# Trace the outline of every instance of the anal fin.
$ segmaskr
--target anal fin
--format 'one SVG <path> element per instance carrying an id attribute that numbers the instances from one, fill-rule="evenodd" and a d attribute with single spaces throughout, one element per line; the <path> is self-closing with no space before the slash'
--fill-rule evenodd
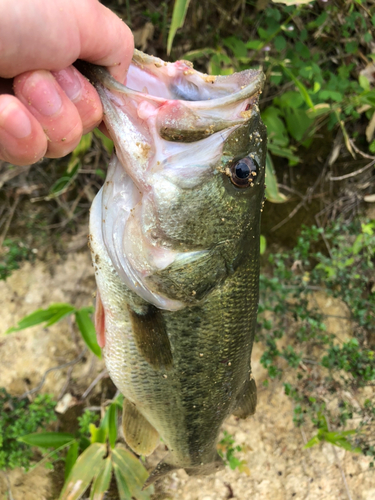
<path id="1" fill-rule="evenodd" d="M 238 398 L 238 403 L 233 415 L 241 418 L 245 418 L 249 416 L 254 414 L 256 410 L 257 400 L 257 389 L 255 381 L 252 377 L 251 379 L 246 382 L 244 389 L 240 396 Z"/>
<path id="2" fill-rule="evenodd" d="M 139 455 L 149 456 L 159 444 L 159 434 L 155 429 L 138 410 L 135 405 L 124 398 L 123 407 L 123 418 L 122 423 L 125 441 L 131 449 Z"/>

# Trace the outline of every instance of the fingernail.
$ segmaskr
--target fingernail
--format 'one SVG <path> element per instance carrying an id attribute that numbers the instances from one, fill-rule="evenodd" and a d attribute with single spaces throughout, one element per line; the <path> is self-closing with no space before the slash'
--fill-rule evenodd
<path id="1" fill-rule="evenodd" d="M 27 100 L 30 106 L 34 108 L 36 111 L 45 116 L 49 116 L 53 115 L 59 111 L 62 105 L 62 100 L 55 86 L 56 82 L 50 73 L 45 71 L 39 71 L 33 73 L 25 82 L 22 91 L 22 93 Z"/>
<path id="2" fill-rule="evenodd" d="M 61 71 L 56 72 L 52 72 L 55 78 L 58 83 L 70 100 L 74 102 L 80 100 L 82 93 L 82 83 L 77 70 L 73 67 L 69 67 Z"/>
<path id="3" fill-rule="evenodd" d="M 31 122 L 28 116 L 14 101 L 10 101 L 3 106 L 0 106 L 0 127 L 4 129 L 10 135 L 17 139 L 22 139 L 30 136 L 32 131 L 32 127 Z"/>

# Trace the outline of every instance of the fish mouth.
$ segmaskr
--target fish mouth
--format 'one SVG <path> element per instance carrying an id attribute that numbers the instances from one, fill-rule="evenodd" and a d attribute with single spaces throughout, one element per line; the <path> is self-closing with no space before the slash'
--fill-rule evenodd
<path id="1" fill-rule="evenodd" d="M 147 188 L 148 183 L 146 178 L 151 166 L 166 165 L 165 160 L 191 143 L 201 141 L 219 132 L 221 133 L 217 141 L 217 150 L 233 129 L 248 122 L 255 114 L 259 115 L 258 100 L 263 88 L 265 77 L 262 71 L 251 69 L 225 76 L 211 76 L 194 70 L 191 62 L 182 60 L 172 63 L 166 62 L 159 58 L 135 50 L 132 62 L 129 68 L 125 85 L 116 81 L 105 68 L 79 61 L 77 67 L 86 75 L 96 88 L 100 96 L 104 110 L 104 121 L 116 146 L 116 153 L 128 174 L 141 191 Z M 175 145 L 161 144 L 162 139 Z M 215 141 L 208 141 L 208 145 L 212 148 Z M 199 154 L 203 148 L 196 148 Z"/>
<path id="2" fill-rule="evenodd" d="M 126 85 L 119 83 L 104 68 L 81 62 L 76 66 L 93 83 L 99 94 L 104 108 L 104 122 L 115 145 L 115 154 L 109 166 L 106 180 L 97 202 L 96 216 L 101 225 L 100 231 L 107 251 L 116 270 L 126 285 L 140 297 L 159 308 L 170 310 L 178 310 L 188 305 L 164 295 L 149 279 L 154 274 L 165 269 L 178 259 L 194 259 L 206 249 L 176 248 L 160 229 L 158 221 L 158 204 L 171 202 L 179 190 L 191 190 L 211 176 L 221 161 L 225 142 L 236 129 L 259 117 L 258 101 L 265 77 L 260 70 L 248 70 L 228 76 L 209 76 L 194 70 L 191 63 L 187 61 L 167 63 L 158 58 L 135 51 L 132 63 L 127 74 Z"/>

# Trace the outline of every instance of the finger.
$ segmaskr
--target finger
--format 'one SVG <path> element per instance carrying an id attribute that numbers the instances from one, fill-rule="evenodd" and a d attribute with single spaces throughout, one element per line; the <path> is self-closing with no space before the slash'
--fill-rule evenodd
<path id="1" fill-rule="evenodd" d="M 10 163 L 22 166 L 34 163 L 43 157 L 47 148 L 47 138 L 41 126 L 36 119 L 24 105 L 13 95 L 0 95 L 0 158 Z"/>
<path id="2" fill-rule="evenodd" d="M 108 66 L 112 75 L 118 80 L 123 82 L 131 59 L 134 47 L 133 36 L 128 27 L 112 12 L 96 0 L 56 0 L 49 2 L 42 0 L 0 0 L 4 6 L 1 10 L 0 23 L 1 40 L 7 41 L 1 44 L 0 76 L 10 78 L 27 71 L 43 69 L 57 71 L 70 66 L 77 58 L 86 59 L 92 63 Z"/>
<path id="3" fill-rule="evenodd" d="M 123 83 L 134 52 L 134 40 L 133 35 L 129 27 L 110 10 L 99 2 L 95 2 L 95 7 L 91 12 L 91 23 L 86 22 L 84 13 L 86 8 L 86 2 L 75 2 L 76 16 L 79 26 L 81 37 L 81 48 L 79 58 L 83 59 L 98 65 L 106 66 L 114 78 Z M 101 32 L 101 36 L 96 35 Z"/>
<path id="4" fill-rule="evenodd" d="M 79 142 L 82 134 L 82 123 L 77 109 L 64 92 L 51 73 L 47 71 L 41 70 L 40 71 L 28 72 L 17 76 L 14 81 L 14 89 L 16 97 L 25 105 L 30 112 L 40 123 L 48 139 L 48 146 L 46 156 L 51 158 L 55 158 L 64 156 L 73 150 Z"/>
<path id="5" fill-rule="evenodd" d="M 87 133 L 95 128 L 102 121 L 103 109 L 100 99 L 95 89 L 81 73 L 75 68 L 71 66 L 61 71 L 52 73 L 56 80 L 67 96 L 75 105 L 79 114 L 82 124 L 83 134 Z"/>

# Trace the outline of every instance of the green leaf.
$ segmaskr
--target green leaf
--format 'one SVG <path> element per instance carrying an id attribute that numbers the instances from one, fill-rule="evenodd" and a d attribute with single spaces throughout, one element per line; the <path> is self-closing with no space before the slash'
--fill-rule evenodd
<path id="1" fill-rule="evenodd" d="M 330 99 L 336 102 L 342 102 L 343 98 L 343 94 L 340 92 L 332 90 L 320 90 L 318 96 L 319 94 L 319 99 L 323 100 L 327 100 Z"/>
<path id="2" fill-rule="evenodd" d="M 91 443 L 106 443 L 107 437 L 107 426 L 102 424 L 98 427 L 94 426 L 96 425 L 92 423 L 90 424 L 89 425 L 89 429 L 91 437 L 90 439 Z"/>
<path id="3" fill-rule="evenodd" d="M 295 91 L 288 91 L 279 96 L 280 97 L 275 97 L 273 101 L 275 104 L 281 108 L 298 108 L 302 106 L 304 102 L 303 98 L 299 92 Z"/>
<path id="4" fill-rule="evenodd" d="M 79 143 L 73 151 L 72 154 L 72 158 L 73 160 L 79 156 L 82 156 L 90 149 L 92 141 L 92 132 L 89 132 L 89 133 L 82 136 L 80 141 Z M 68 167 L 67 171 L 70 172 L 69 166 Z M 69 165 L 70 165 L 71 161 L 70 160 Z"/>
<path id="5" fill-rule="evenodd" d="M 50 194 L 44 198 L 47 201 L 51 199 L 55 198 L 67 191 L 69 187 L 73 182 L 75 178 L 78 174 L 81 167 L 81 163 L 78 157 L 74 157 L 76 158 L 71 159 L 63 176 L 55 182 L 52 186 L 50 190 Z"/>
<path id="6" fill-rule="evenodd" d="M 112 461 L 114 468 L 117 483 L 121 500 L 123 499 L 128 500 L 132 497 L 138 500 L 149 500 L 154 491 L 153 486 L 148 487 L 146 490 L 142 491 L 142 488 L 148 476 L 147 471 L 141 463 L 132 453 L 125 449 L 118 447 L 112 450 Z"/>
<path id="7" fill-rule="evenodd" d="M 117 487 L 119 495 L 119 500 L 132 500 L 132 499 L 127 483 L 126 478 L 122 472 L 120 466 L 113 464 Z"/>
<path id="8" fill-rule="evenodd" d="M 98 176 L 103 180 L 105 180 L 106 174 L 105 176 L 105 172 L 101 169 L 96 169 L 95 172 L 96 175 Z"/>
<path id="9" fill-rule="evenodd" d="M 318 436 L 319 435 L 315 435 L 311 440 L 309 440 L 303 448 L 304 449 L 310 448 L 311 447 L 319 443 L 320 441 L 320 440 Z"/>
<path id="10" fill-rule="evenodd" d="M 312 125 L 313 121 L 306 113 L 306 110 L 301 109 L 287 108 L 285 111 L 285 118 L 288 130 L 292 137 L 297 141 L 301 141 L 305 135 L 310 126 Z"/>
<path id="11" fill-rule="evenodd" d="M 112 465 L 111 458 L 109 455 L 104 461 L 102 465 L 101 469 L 95 480 L 91 489 L 90 500 L 102 500 L 105 494 L 109 487 L 112 474 Z"/>
<path id="12" fill-rule="evenodd" d="M 300 162 L 300 158 L 293 154 L 292 149 L 292 147 L 288 148 L 283 148 L 278 146 L 274 144 L 268 144 L 268 148 L 271 153 L 276 156 L 284 157 L 288 159 L 290 165 L 294 165 Z"/>
<path id="13" fill-rule="evenodd" d="M 264 43 L 263 41 L 259 40 L 251 40 L 246 43 L 246 46 L 248 49 L 257 50 L 261 49 Z"/>
<path id="14" fill-rule="evenodd" d="M 266 191 L 265 189 L 267 199 L 274 203 L 282 203 L 288 200 L 287 199 L 286 196 L 279 192 L 277 185 L 277 181 L 276 176 L 274 170 L 272 159 L 269 153 L 267 151 L 266 164 Z"/>
<path id="15" fill-rule="evenodd" d="M 284 65 L 281 65 L 282 68 L 284 72 L 295 84 L 300 91 L 301 94 L 306 103 L 310 108 L 314 108 L 314 105 L 306 88 L 302 83 L 301 81 L 297 79 L 293 73 Z"/>
<path id="16" fill-rule="evenodd" d="M 282 114 L 281 110 L 273 106 L 269 106 L 263 111 L 262 115 L 262 119 L 267 128 L 268 135 L 269 139 L 273 144 L 277 144 L 279 146 L 288 146 L 289 142 L 287 131 L 284 123 L 281 118 Z"/>
<path id="17" fill-rule="evenodd" d="M 75 308 L 69 304 L 63 303 L 57 303 L 55 304 L 51 304 L 48 308 L 44 309 L 39 309 L 21 319 L 18 323 L 18 326 L 8 329 L 5 333 L 9 333 L 31 327 L 42 323 L 47 322 L 46 326 L 50 326 L 69 314 L 75 311 Z"/>
<path id="18" fill-rule="evenodd" d="M 362 88 L 366 91 L 370 91 L 370 83 L 368 79 L 365 75 L 359 75 L 359 83 Z"/>
<path id="19" fill-rule="evenodd" d="M 190 51 L 184 54 L 183 58 L 187 60 L 192 61 L 199 59 L 203 57 L 209 56 L 217 53 L 217 51 L 211 48 L 201 48 L 203 49 L 199 49 L 191 51 Z"/>
<path id="20" fill-rule="evenodd" d="M 75 436 L 69 433 L 57 432 L 36 432 L 38 433 L 33 433 L 22 436 L 17 440 L 32 446 L 36 446 L 44 448 L 52 448 L 56 449 L 73 442 L 75 440 Z"/>
<path id="21" fill-rule="evenodd" d="M 103 459 L 107 450 L 106 444 L 97 443 L 93 443 L 80 455 L 74 465 L 68 478 L 65 483 L 62 491 L 58 500 L 78 500 L 84 493 L 95 476 L 97 476 L 103 466 Z"/>
<path id="22" fill-rule="evenodd" d="M 285 49 L 286 47 L 286 38 L 281 35 L 279 35 L 274 38 L 274 44 L 275 48 L 277 51 L 281 51 Z"/>
<path id="23" fill-rule="evenodd" d="M 337 432 L 321 432 L 320 439 L 330 443 L 335 446 L 342 448 L 348 451 L 356 452 L 360 452 L 362 449 L 353 447 L 351 443 L 345 438 L 345 435 L 351 435 L 357 432 L 354 430 L 347 430 L 349 431 Z"/>
<path id="24" fill-rule="evenodd" d="M 171 24 L 168 36 L 167 47 L 167 54 L 170 55 L 171 50 L 173 41 L 176 33 L 178 29 L 182 27 L 184 23 L 186 14 L 190 1 L 191 0 L 175 0 L 173 11 Z"/>
<path id="25" fill-rule="evenodd" d="M 234 36 L 229 36 L 231 37 L 228 37 L 223 40 L 223 44 L 231 50 L 236 58 L 238 59 L 242 58 L 246 58 L 247 54 L 247 48 L 244 42 L 238 38 Z"/>
<path id="26" fill-rule="evenodd" d="M 96 128 L 94 131 L 95 136 L 99 138 L 101 140 L 104 147 L 107 151 L 109 155 L 111 155 L 114 147 L 113 141 L 103 134 L 100 130 Z"/>
<path id="27" fill-rule="evenodd" d="M 74 441 L 71 445 L 67 453 L 65 460 L 65 472 L 64 479 L 66 480 L 68 477 L 78 457 L 78 449 L 79 445 L 77 441 Z"/>
<path id="28" fill-rule="evenodd" d="M 108 433 L 109 441 L 111 448 L 114 448 L 116 443 L 117 437 L 117 407 L 116 403 L 111 403 L 108 410 L 107 409 L 108 417 Z"/>
<path id="29" fill-rule="evenodd" d="M 76 322 L 81 334 L 84 341 L 89 349 L 99 358 L 101 358 L 101 350 L 97 342 L 97 340 L 95 328 L 90 316 L 92 309 L 90 308 L 82 308 L 75 312 Z"/>
<path id="30" fill-rule="evenodd" d="M 266 248 L 266 238 L 262 235 L 260 235 L 260 253 L 262 256 L 265 252 Z"/>

